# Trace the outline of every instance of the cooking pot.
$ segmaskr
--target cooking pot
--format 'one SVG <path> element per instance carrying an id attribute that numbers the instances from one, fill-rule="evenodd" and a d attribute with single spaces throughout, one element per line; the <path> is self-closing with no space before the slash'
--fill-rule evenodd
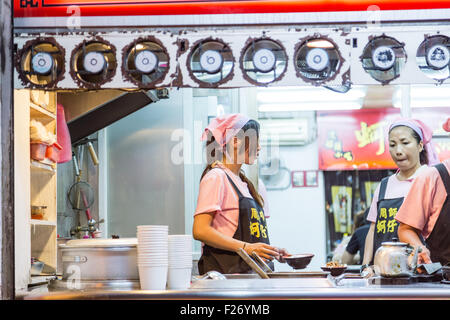
<path id="1" fill-rule="evenodd" d="M 406 243 L 400 242 L 395 238 L 390 242 L 383 242 L 376 252 L 374 259 L 374 270 L 376 274 L 385 277 L 397 277 L 412 276 L 417 266 L 418 248 L 415 249 Z"/>
<path id="2" fill-rule="evenodd" d="M 137 238 L 124 238 L 122 239 L 87 239 L 71 240 L 63 244 L 59 245 L 61 251 L 62 261 L 63 280 L 71 279 L 76 280 L 139 280 L 137 264 Z"/>

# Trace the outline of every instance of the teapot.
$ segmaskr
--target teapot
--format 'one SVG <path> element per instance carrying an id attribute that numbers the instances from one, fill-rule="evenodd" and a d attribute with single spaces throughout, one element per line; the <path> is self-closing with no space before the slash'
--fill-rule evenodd
<path id="1" fill-rule="evenodd" d="M 391 242 L 383 242 L 376 252 L 374 259 L 374 270 L 376 275 L 386 277 L 397 277 L 412 276 L 417 267 L 417 263 L 419 248 L 415 248 L 406 243 L 399 242 L 397 238 L 393 238 Z"/>

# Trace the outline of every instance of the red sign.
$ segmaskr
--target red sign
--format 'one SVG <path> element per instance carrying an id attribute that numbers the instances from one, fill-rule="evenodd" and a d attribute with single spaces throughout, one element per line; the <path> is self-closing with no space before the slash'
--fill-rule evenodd
<path id="1" fill-rule="evenodd" d="M 352 111 L 326 112 L 319 112 L 317 117 L 318 127 L 319 159 L 319 170 L 350 170 L 381 169 L 396 169 L 397 167 L 390 156 L 388 140 L 388 127 L 392 122 L 401 117 L 399 109 L 392 108 L 388 109 L 364 109 Z M 433 133 L 444 131 L 438 127 L 442 125 L 445 114 L 450 114 L 450 108 L 427 108 L 422 111 L 415 110 L 413 116 L 420 119 L 433 129 Z M 440 159 L 450 158 L 450 147 L 447 137 L 442 141 L 436 141 L 435 145 Z"/>
<path id="2" fill-rule="evenodd" d="M 439 9 L 450 8 L 450 0 L 330 0 L 310 0 L 306 1 L 278 0 L 249 0 L 245 1 L 235 0 L 221 0 L 217 1 L 207 0 L 109 0 L 105 1 L 85 0 L 14 0 L 14 17 L 18 18 L 29 17 L 68 17 L 72 15 L 74 7 L 80 10 L 80 16 L 117 16 L 162 15 L 207 14 L 265 13 L 326 12 L 367 11 L 369 7 L 376 5 L 382 10 L 402 10 Z"/>

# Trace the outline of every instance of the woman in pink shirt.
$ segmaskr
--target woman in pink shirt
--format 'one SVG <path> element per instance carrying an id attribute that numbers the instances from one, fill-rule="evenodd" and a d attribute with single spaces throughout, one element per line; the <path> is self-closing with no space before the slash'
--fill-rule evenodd
<path id="1" fill-rule="evenodd" d="M 289 254 L 283 249 L 279 249 L 270 245 L 265 215 L 263 211 L 263 199 L 241 169 L 242 164 L 250 165 L 254 163 L 260 150 L 259 141 L 259 123 L 241 114 L 230 114 L 213 119 L 201 138 L 206 141 L 207 166 L 202 175 L 199 192 L 197 206 L 194 216 L 193 235 L 195 239 L 203 242 L 202 255 L 198 263 L 200 275 L 212 270 L 226 274 L 250 272 L 250 268 L 240 257 L 236 252 L 241 248 L 249 254 L 256 252 L 260 257 L 270 260 Z"/>
<path id="2" fill-rule="evenodd" d="M 395 218 L 400 224 L 398 231 L 399 239 L 403 242 L 409 243 L 415 247 L 419 247 L 422 251 L 419 255 L 418 263 L 424 263 L 439 262 L 444 265 L 450 262 L 450 159 L 446 159 L 441 163 L 429 168 L 415 180 L 408 195 L 405 199 L 404 203 Z M 448 132 L 450 132 L 450 119 L 449 117 L 442 127 Z M 422 243 L 420 237 L 425 238 L 426 246 Z"/>
<path id="3" fill-rule="evenodd" d="M 437 162 L 437 157 L 434 149 L 431 144 L 432 131 L 421 121 L 412 119 L 400 119 L 389 126 L 389 151 L 392 158 L 398 167 L 397 173 L 382 180 L 375 191 L 367 219 L 371 224 L 366 239 L 363 262 L 361 269 L 362 272 L 372 264 L 375 252 L 380 247 L 382 242 L 386 242 L 398 237 L 397 234 L 398 224 L 395 219 L 396 214 L 402 205 L 404 198 L 408 193 L 414 178 L 429 164 L 433 164 Z M 371 275 L 374 271 L 368 268 L 366 271 L 367 275 Z"/>

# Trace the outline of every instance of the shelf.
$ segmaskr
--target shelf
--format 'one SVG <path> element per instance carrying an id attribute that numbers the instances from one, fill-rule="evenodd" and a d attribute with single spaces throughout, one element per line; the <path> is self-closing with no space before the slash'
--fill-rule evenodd
<path id="1" fill-rule="evenodd" d="M 57 116 L 44 108 L 32 102 L 30 102 L 30 117 L 33 119 L 47 119 L 50 121 L 55 120 Z"/>
<path id="2" fill-rule="evenodd" d="M 57 276 L 54 274 L 42 274 L 40 275 L 31 275 L 30 278 L 30 285 L 34 285 L 42 283 L 47 283 L 48 281 L 57 279 Z"/>
<path id="3" fill-rule="evenodd" d="M 31 168 L 45 171 L 49 172 L 54 173 L 56 172 L 54 167 L 54 163 L 46 159 L 45 159 L 42 161 L 31 160 Z"/>
<path id="4" fill-rule="evenodd" d="M 31 219 L 31 225 L 35 225 L 48 226 L 56 226 L 56 222 L 54 221 L 41 220 L 35 219 Z"/>

